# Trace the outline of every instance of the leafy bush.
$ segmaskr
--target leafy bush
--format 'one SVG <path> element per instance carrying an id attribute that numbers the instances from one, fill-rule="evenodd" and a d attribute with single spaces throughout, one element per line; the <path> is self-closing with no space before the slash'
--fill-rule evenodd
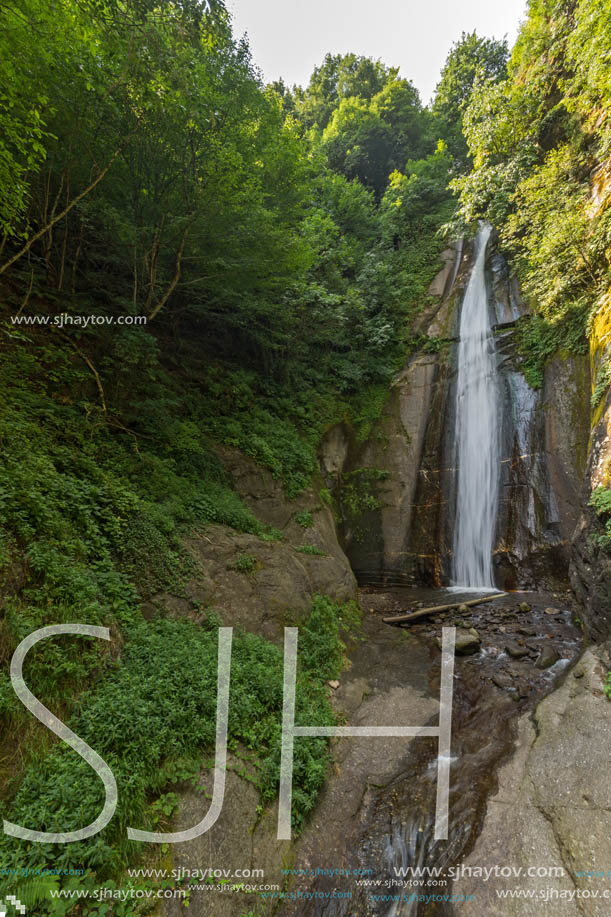
<path id="1" fill-rule="evenodd" d="M 295 516 L 295 520 L 301 527 L 305 528 L 309 528 L 313 526 L 313 517 L 311 512 L 304 510 L 298 512 Z"/>
<path id="2" fill-rule="evenodd" d="M 603 400 L 611 385 L 611 362 L 608 360 L 604 360 L 599 367 L 596 376 L 595 384 L 591 398 L 591 409 L 595 410 Z"/>
<path id="3" fill-rule="evenodd" d="M 604 533 L 601 535 L 594 535 L 590 536 L 594 542 L 604 549 L 611 550 L 611 488 L 599 486 L 592 493 L 588 504 L 595 509 L 597 515 L 604 525 Z"/>
<path id="4" fill-rule="evenodd" d="M 566 308 L 551 322 L 543 316 L 535 314 L 521 318 L 518 323 L 516 333 L 518 353 L 521 357 L 521 368 L 528 383 L 534 389 L 541 389 L 546 361 L 560 351 L 565 350 L 571 353 L 582 354 L 587 353 L 588 345 L 586 333 L 586 325 L 588 313 L 587 307 L 582 303 L 575 303 Z"/>
<path id="5" fill-rule="evenodd" d="M 189 773 L 195 773 L 203 752 L 214 748 L 216 715 L 217 630 L 200 628 L 188 620 L 162 619 L 127 626 L 120 660 L 106 663 L 106 678 L 79 698 L 70 726 L 107 761 L 116 777 L 119 790 L 119 804 L 113 819 L 104 831 L 87 841 L 44 847 L 45 867 L 58 869 L 81 868 L 95 871 L 98 880 L 118 874 L 124 862 L 134 858 L 137 848 L 126 840 L 126 826 L 154 829 L 160 804 L 156 802 Z M 235 749 L 239 742 L 258 756 L 259 786 L 264 802 L 276 796 L 279 774 L 283 673 L 283 652 L 260 637 L 238 633 L 233 640 L 229 717 L 228 747 Z M 29 767 L 10 808 L 10 819 L 17 824 L 48 831 L 68 831 L 95 819 L 103 804 L 103 788 L 93 770 L 63 743 Z M 359 617 L 355 606 L 338 606 L 325 597 L 315 596 L 309 617 L 300 629 L 296 712 L 297 722 L 309 725 L 331 725 L 335 722 L 324 689 L 324 680 L 339 674 L 343 661 L 342 628 L 355 627 Z M 294 827 L 298 830 L 313 805 L 324 778 L 328 756 L 326 739 L 299 739 L 295 745 L 293 808 Z M 5 835 L 0 840 L 0 867 L 11 868 L 39 865 L 42 848 Z"/>
<path id="6" fill-rule="evenodd" d="M 326 556 L 325 552 L 313 545 L 306 544 L 306 545 L 297 546 L 296 550 L 302 553 L 315 556 Z"/>
<path id="7" fill-rule="evenodd" d="M 261 534 L 265 529 L 250 510 L 242 501 L 237 494 L 225 485 L 213 482 L 209 482 L 203 487 L 201 492 L 194 495 L 191 506 L 193 517 L 196 521 L 225 524 L 239 531 L 257 534 Z"/>
<path id="8" fill-rule="evenodd" d="M 241 572 L 248 573 L 254 573 L 257 567 L 257 559 L 255 556 L 245 553 L 240 553 L 235 562 L 235 569 Z"/>

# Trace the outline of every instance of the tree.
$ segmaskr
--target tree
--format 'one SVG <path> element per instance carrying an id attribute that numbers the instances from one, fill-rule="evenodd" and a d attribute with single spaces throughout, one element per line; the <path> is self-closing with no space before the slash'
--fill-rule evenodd
<path id="1" fill-rule="evenodd" d="M 326 153 L 331 168 L 342 173 L 348 178 L 357 178 L 367 187 L 375 191 L 378 196 L 382 194 L 387 182 L 390 171 L 394 146 L 394 135 L 391 127 L 367 101 L 359 98 L 349 98 L 342 100 L 333 113 L 329 123 L 322 136 L 322 146 Z"/>
<path id="2" fill-rule="evenodd" d="M 387 82 L 397 76 L 398 70 L 387 67 L 377 60 L 352 54 L 340 55 L 327 54 L 322 65 L 314 70 L 307 89 L 298 91 L 296 109 L 299 117 L 307 127 L 317 126 L 321 131 L 327 126 L 334 111 L 343 99 L 354 98 L 369 100 L 381 90 Z"/>
<path id="3" fill-rule="evenodd" d="M 370 100 L 360 97 L 350 97 L 341 100 L 322 135 L 322 147 L 327 154 L 330 166 L 350 178 L 357 178 L 380 198 L 384 192 L 390 172 L 404 166 L 409 158 L 417 158 L 430 148 L 425 129 L 427 117 L 422 110 L 417 90 L 407 80 L 393 78 Z"/>
<path id="4" fill-rule="evenodd" d="M 461 168 L 466 168 L 469 159 L 467 147 L 463 134 L 463 121 L 464 113 L 469 104 L 476 79 L 496 81 L 505 78 L 508 58 L 507 40 L 480 39 L 475 32 L 469 33 L 463 32 L 459 41 L 454 44 L 443 67 L 440 80 L 437 86 L 432 110 L 438 124 L 438 134 L 442 137 Z"/>

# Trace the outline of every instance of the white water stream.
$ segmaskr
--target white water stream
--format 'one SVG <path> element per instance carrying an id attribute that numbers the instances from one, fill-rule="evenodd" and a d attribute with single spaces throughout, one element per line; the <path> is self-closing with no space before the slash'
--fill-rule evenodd
<path id="1" fill-rule="evenodd" d="M 499 489 L 499 421 L 495 351 L 485 283 L 485 256 L 492 227 L 483 223 L 475 240 L 475 261 L 463 301 L 460 320 L 456 406 L 456 512 L 454 536 L 453 580 L 455 586 L 471 588 L 494 588 L 492 559 Z"/>

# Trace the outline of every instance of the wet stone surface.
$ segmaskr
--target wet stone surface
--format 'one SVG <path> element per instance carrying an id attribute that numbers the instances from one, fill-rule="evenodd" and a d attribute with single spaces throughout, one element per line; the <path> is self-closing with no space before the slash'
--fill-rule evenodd
<path id="1" fill-rule="evenodd" d="M 440 661 L 439 637 L 443 626 L 457 626 L 457 637 L 478 637 L 472 653 L 456 653 L 453 702 L 448 841 L 434 840 L 435 801 L 437 782 L 437 740 L 422 737 L 412 743 L 399 771 L 390 781 L 371 782 L 343 835 L 350 840 L 334 849 L 338 865 L 371 870 L 368 874 L 382 892 L 427 891 L 427 879 L 418 889 L 398 888 L 395 869 L 406 866 L 437 867 L 443 869 L 462 861 L 473 847 L 483 823 L 488 798 L 495 789 L 497 768 L 512 755 L 515 730 L 522 714 L 532 712 L 540 700 L 551 691 L 581 649 L 581 631 L 571 620 L 572 609 L 568 595 L 513 593 L 478 606 L 458 609 L 391 628 L 406 635 L 400 669 L 410 670 L 410 656 L 427 655 L 428 696 L 433 700 L 439 697 Z M 419 904 L 383 901 L 372 895 L 372 889 L 335 881 L 334 886 L 353 892 L 351 902 L 332 900 L 304 902 L 285 912 L 305 917 L 410 917 L 453 914 L 448 903 Z M 461 597 L 444 590 L 390 589 L 367 588 L 360 591 L 367 633 L 389 630 L 381 618 L 457 600 Z M 431 890 L 451 894 L 450 883 Z M 308 887 L 321 890 L 321 883 L 314 882 Z M 463 602 L 473 598 L 473 593 L 462 598 Z M 436 713 L 429 722 L 437 724 Z M 401 682 L 401 671 L 394 674 Z"/>
<path id="2" fill-rule="evenodd" d="M 401 626 L 421 640 L 437 644 L 442 626 L 457 626 L 457 642 L 462 633 L 469 634 L 468 627 L 476 630 L 480 640 L 480 650 L 470 658 L 463 658 L 458 665 L 473 667 L 482 685 L 488 683 L 495 689 L 519 694 L 523 697 L 541 697 L 551 687 L 554 677 L 558 676 L 574 657 L 581 642 L 581 632 L 572 620 L 572 604 L 570 595 L 539 593 L 515 593 L 498 598 L 493 603 L 467 608 L 459 614 L 458 609 Z M 361 600 L 366 613 L 387 616 L 455 600 L 453 594 L 440 591 L 397 589 L 390 592 L 362 590 Z"/>

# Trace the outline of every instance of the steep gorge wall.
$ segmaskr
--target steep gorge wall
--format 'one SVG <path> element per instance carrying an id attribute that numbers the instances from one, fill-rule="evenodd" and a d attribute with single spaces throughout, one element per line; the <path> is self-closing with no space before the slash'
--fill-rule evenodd
<path id="1" fill-rule="evenodd" d="M 574 536 L 571 563 L 571 586 L 583 609 L 583 615 L 589 635 L 596 640 L 608 639 L 611 635 L 611 554 L 604 542 L 605 534 L 604 520 L 599 518 L 590 503 L 591 493 L 600 487 L 611 488 L 611 391 L 607 391 L 601 402 L 593 411 L 587 462 L 581 496 L 581 513 Z M 611 293 L 600 304 L 591 327 L 590 350 L 592 380 L 596 381 L 597 373 L 611 352 Z"/>
<path id="2" fill-rule="evenodd" d="M 438 439 L 433 432 L 434 419 L 443 416 L 447 390 L 447 344 L 433 347 L 412 357 L 394 380 L 380 418 L 364 443 L 355 441 L 354 432 L 342 426 L 334 427 L 323 440 L 320 452 L 322 473 L 339 506 L 344 547 L 359 581 L 373 583 L 409 581 L 422 560 L 420 547 L 412 544 L 412 534 L 423 518 L 421 500 L 430 501 L 428 519 L 437 516 L 442 500 L 437 481 L 433 486 L 433 496 L 423 495 L 422 478 L 428 478 L 421 461 L 423 454 L 434 455 L 433 464 L 438 465 Z M 438 341 L 446 341 L 453 333 L 455 307 L 464 284 L 468 260 L 460 242 L 442 253 L 443 266 L 428 289 L 432 304 L 422 313 L 416 330 Z M 430 557 L 424 559 L 434 570 L 439 552 L 431 548 Z"/>
<path id="3" fill-rule="evenodd" d="M 261 523 L 276 530 L 280 537 L 265 538 L 221 525 L 208 525 L 204 532 L 192 534 L 186 545 L 191 560 L 192 572 L 174 593 L 170 591 L 154 596 L 144 607 L 145 613 L 152 615 L 158 610 L 197 619 L 205 616 L 203 609 L 214 609 L 226 626 L 237 626 L 282 645 L 284 624 L 297 623 L 307 617 L 314 595 L 326 595 L 340 604 L 356 598 L 356 581 L 348 560 L 338 542 L 335 519 L 331 510 L 323 501 L 315 482 L 293 501 L 287 498 L 281 481 L 236 449 L 222 447 L 220 456 L 237 492 Z"/>
<path id="4" fill-rule="evenodd" d="M 605 520 L 599 518 L 590 504 L 591 493 L 598 488 L 611 488 L 611 392 L 607 367 L 611 358 L 611 288 L 599 300 L 590 324 L 590 378 L 593 401 L 589 427 L 589 443 L 587 460 L 581 493 L 581 512 L 573 540 L 571 563 L 571 586 L 582 607 L 582 613 L 588 635 L 597 641 L 611 638 L 611 553 L 605 541 Z M 602 163 L 592 176 L 590 214 L 592 218 L 599 216 L 611 205 L 611 157 Z"/>
<path id="5" fill-rule="evenodd" d="M 611 553 L 604 542 L 605 522 L 589 504 L 593 489 L 611 486 L 611 395 L 604 383 L 611 354 L 611 292 L 600 298 L 590 325 L 590 357 L 560 351 L 546 364 L 542 389 L 531 390 L 522 373 L 515 343 L 514 322 L 527 311 L 516 280 L 494 243 L 488 257 L 489 302 L 495 318 L 503 421 L 500 470 L 501 482 L 495 554 L 496 583 L 505 588 L 563 588 L 570 584 L 581 606 L 587 632 L 596 640 L 611 635 Z M 342 544 L 360 582 L 444 585 L 450 578 L 453 523 L 455 342 L 459 309 L 470 268 L 470 247 L 457 246 L 444 252 L 444 265 L 429 290 L 433 304 L 422 313 L 419 329 L 441 345 L 413 356 L 395 379 L 380 418 L 365 443 L 356 443 L 354 432 L 341 425 L 330 430 L 321 446 L 321 467 L 325 481 L 339 503 Z M 611 159 L 593 175 L 591 209 L 594 217 L 611 202 Z M 597 383 L 604 395 L 593 409 L 589 402 Z"/>
<path id="6" fill-rule="evenodd" d="M 421 317 L 419 330 L 436 340 L 436 348 L 414 355 L 394 380 L 380 419 L 365 443 L 355 443 L 353 433 L 342 426 L 332 429 L 321 446 L 322 473 L 340 504 L 344 547 L 361 583 L 419 583 L 436 587 L 450 582 L 455 499 L 454 418 L 457 326 L 460 305 L 471 266 L 470 251 L 458 246 L 445 252 L 444 266 L 429 291 L 434 303 Z M 515 344 L 515 323 L 526 311 L 517 282 L 495 245 L 491 245 L 487 260 L 488 297 L 497 339 L 499 405 L 501 409 L 500 489 L 494 562 L 497 584 L 505 588 L 566 588 L 572 543 L 581 510 L 580 497 L 588 453 L 590 372 L 587 358 L 560 353 L 546 365 L 543 388 L 536 392 L 525 382 Z"/>
<path id="7" fill-rule="evenodd" d="M 565 353 L 556 355 L 545 367 L 542 389 L 536 391 L 529 386 L 522 372 L 514 338 L 514 322 L 526 313 L 517 282 L 511 275 L 507 263 L 499 253 L 493 252 L 491 259 L 492 301 L 497 321 L 497 344 L 499 355 L 499 394 L 502 407 L 500 495 L 494 563 L 498 584 L 504 588 L 561 588 L 567 585 L 572 536 L 579 516 L 579 496 L 586 462 L 588 435 L 589 370 L 586 358 Z"/>

